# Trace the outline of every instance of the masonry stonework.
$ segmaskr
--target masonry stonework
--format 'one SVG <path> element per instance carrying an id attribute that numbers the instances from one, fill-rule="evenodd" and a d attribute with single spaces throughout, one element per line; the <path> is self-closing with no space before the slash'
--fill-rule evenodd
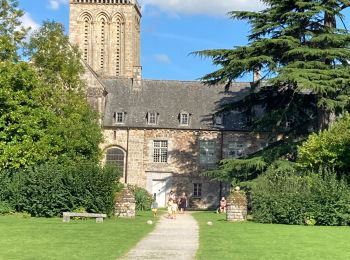
<path id="1" fill-rule="evenodd" d="M 140 21 L 141 15 L 139 5 L 133 1 L 123 1 L 126 3 L 109 4 L 96 1 L 84 1 L 70 0 L 70 40 L 73 44 L 78 45 L 83 54 L 83 58 L 96 73 L 101 76 L 117 76 L 129 78 L 133 78 L 134 67 L 140 67 Z"/>
<path id="2" fill-rule="evenodd" d="M 82 77 L 87 83 L 87 100 L 100 114 L 100 121 L 103 129 L 104 141 L 100 146 L 105 156 L 102 163 L 113 163 L 119 165 L 123 171 L 122 182 L 146 188 L 150 193 L 155 194 L 160 206 L 165 206 L 171 190 L 179 195 L 183 192 L 187 193 L 192 208 L 200 208 L 217 207 L 220 197 L 229 193 L 229 185 L 208 179 L 201 174 L 216 167 L 220 160 L 228 158 L 240 158 L 257 151 L 266 145 L 269 136 L 261 134 L 252 134 L 248 129 L 246 116 L 238 111 L 232 111 L 222 115 L 217 114 L 221 106 L 244 97 L 249 92 L 250 82 L 234 83 L 227 92 L 224 85 L 207 86 L 195 81 L 143 80 L 140 58 L 140 29 L 141 9 L 136 0 L 70 0 L 70 42 L 79 47 L 82 54 L 82 62 L 87 70 Z M 154 159 L 159 153 L 162 149 L 162 160 Z M 160 149 L 154 145 L 166 144 L 166 148 Z M 154 122 L 150 123 L 150 114 L 154 115 Z M 184 124 L 181 117 L 185 114 L 187 119 Z"/>

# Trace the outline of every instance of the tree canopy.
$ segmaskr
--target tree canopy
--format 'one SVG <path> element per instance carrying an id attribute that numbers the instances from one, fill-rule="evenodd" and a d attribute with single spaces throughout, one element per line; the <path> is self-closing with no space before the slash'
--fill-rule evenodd
<path id="1" fill-rule="evenodd" d="M 84 71 L 80 58 L 80 54 L 77 48 L 69 44 L 68 38 L 64 34 L 63 26 L 54 22 L 45 22 L 42 27 L 35 32 L 30 39 L 26 53 L 30 62 L 20 61 L 20 56 L 16 56 L 20 45 L 24 45 L 25 34 L 19 36 L 16 28 L 22 28 L 19 19 L 23 13 L 17 9 L 17 1 L 12 1 L 1 0 L 0 12 L 11 13 L 3 16 L 0 22 L 0 35 L 9 43 L 13 43 L 11 48 L 6 45 L 0 45 L 0 52 L 4 58 L 0 60 L 0 169 L 16 169 L 36 165 L 53 160 L 60 162 L 86 160 L 98 163 L 100 155 L 99 145 L 102 140 L 101 128 L 98 123 L 98 116 L 89 105 L 86 100 L 84 90 L 85 83 L 79 78 Z"/>
<path id="2" fill-rule="evenodd" d="M 247 74 L 253 73 L 261 75 L 252 86 L 249 94 L 243 99 L 222 107 L 222 112 L 229 110 L 239 110 L 251 116 L 253 120 L 253 130 L 271 132 L 273 137 L 282 132 L 285 140 L 278 143 L 268 142 L 274 146 L 269 147 L 263 151 L 245 158 L 222 161 L 217 170 L 205 174 L 218 179 L 245 181 L 254 178 L 275 164 L 279 165 L 280 159 L 293 161 L 296 157 L 296 144 L 311 132 L 328 127 L 330 120 L 330 115 L 339 115 L 349 108 L 350 98 L 350 36 L 343 22 L 344 18 L 343 10 L 350 6 L 350 0 L 321 1 L 317 0 L 263 0 L 267 7 L 260 12 L 237 11 L 228 13 L 232 19 L 247 21 L 252 28 L 248 36 L 249 43 L 245 46 L 240 46 L 229 49 L 221 49 L 197 51 L 193 54 L 212 59 L 214 65 L 218 66 L 217 70 L 202 77 L 203 82 L 210 85 L 224 84 L 228 87 L 232 82 Z M 257 105 L 266 112 L 262 115 L 254 112 Z M 309 146 L 314 142 L 308 140 Z M 315 151 L 308 147 L 309 152 Z M 275 162 L 269 159 L 274 158 Z"/>
<path id="3" fill-rule="evenodd" d="M 256 120 L 260 127 L 262 122 L 269 122 L 270 129 L 278 129 L 292 118 L 296 130 L 305 125 L 306 120 L 311 122 L 318 115 L 315 109 L 315 105 L 323 111 L 339 112 L 346 108 L 350 100 L 350 66 L 348 58 L 350 54 L 350 36 L 347 30 L 341 26 L 337 26 L 337 21 L 341 21 L 344 17 L 342 11 L 350 5 L 350 0 L 328 1 L 310 0 L 265 0 L 267 8 L 259 12 L 245 12 L 239 11 L 230 13 L 232 18 L 247 21 L 251 26 L 251 31 L 248 37 L 249 41 L 248 45 L 229 49 L 206 50 L 195 52 L 199 56 L 212 58 L 214 65 L 219 65 L 219 69 L 204 76 L 202 80 L 208 84 L 224 83 L 228 84 L 246 74 L 260 71 L 262 77 L 252 89 L 252 95 L 246 98 L 244 106 L 248 111 L 257 102 L 263 103 L 267 113 L 262 120 Z M 271 105 L 267 100 L 271 100 L 272 92 L 276 101 Z M 232 104 L 231 108 L 237 108 L 238 104 Z M 257 87 L 264 79 L 266 82 Z"/>

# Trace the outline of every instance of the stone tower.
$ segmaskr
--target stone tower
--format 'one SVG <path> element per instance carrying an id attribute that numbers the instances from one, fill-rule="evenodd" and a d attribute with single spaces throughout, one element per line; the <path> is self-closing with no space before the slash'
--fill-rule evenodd
<path id="1" fill-rule="evenodd" d="M 93 70 L 99 77 L 109 77 L 132 78 L 137 81 L 141 78 L 140 53 L 140 24 L 141 14 L 140 6 L 136 0 L 70 0 L 70 41 L 74 44 L 79 46 L 84 60 Z"/>

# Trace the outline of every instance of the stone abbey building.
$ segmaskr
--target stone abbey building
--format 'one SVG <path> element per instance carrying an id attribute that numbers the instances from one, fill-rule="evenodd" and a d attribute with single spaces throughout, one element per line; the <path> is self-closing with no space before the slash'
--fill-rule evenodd
<path id="1" fill-rule="evenodd" d="M 104 142 L 101 146 L 104 152 L 104 162 L 119 164 L 123 172 L 123 180 L 127 183 L 144 187 L 152 194 L 156 193 L 159 204 L 163 207 L 171 189 L 177 193 L 186 192 L 190 199 L 191 207 L 200 208 L 216 206 L 224 184 L 201 177 L 201 173 L 216 166 L 217 162 L 225 158 L 236 158 L 256 151 L 267 144 L 264 137 L 258 134 L 251 134 L 248 130 L 249 119 L 237 111 L 215 116 L 215 114 L 222 105 L 239 99 L 246 95 L 250 83 L 236 83 L 227 91 L 221 86 L 206 86 L 197 81 L 145 80 L 141 78 L 140 51 L 140 32 L 141 10 L 136 0 L 70 0 L 70 41 L 80 47 L 86 67 L 85 79 L 88 85 L 87 95 L 90 103 L 100 112 L 104 135 Z"/>

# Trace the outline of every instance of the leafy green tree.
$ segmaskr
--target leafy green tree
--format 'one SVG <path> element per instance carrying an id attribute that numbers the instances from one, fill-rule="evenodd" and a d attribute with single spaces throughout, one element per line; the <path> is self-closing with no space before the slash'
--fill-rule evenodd
<path id="1" fill-rule="evenodd" d="M 320 168 L 332 168 L 340 172 L 348 173 L 350 170 L 350 115 L 347 113 L 329 128 L 319 133 L 315 133 L 309 136 L 309 138 L 298 148 L 298 164 L 304 169 L 309 171 L 316 170 Z"/>
<path id="2" fill-rule="evenodd" d="M 31 62 L 18 62 L 15 58 L 0 62 L 0 169 L 16 169 L 40 164 L 50 160 L 56 160 L 60 162 L 87 160 L 98 163 L 100 155 L 99 144 L 103 138 L 98 121 L 98 115 L 91 108 L 87 102 L 83 91 L 84 83 L 80 78 L 83 68 L 80 62 L 79 52 L 74 48 L 70 46 L 67 38 L 63 32 L 63 27 L 55 23 L 45 23 L 43 27 L 35 33 L 30 43 L 28 52 Z M 0 52 L 5 49 L 0 45 Z"/>
<path id="3" fill-rule="evenodd" d="M 28 29 L 23 27 L 21 23 L 20 19 L 24 14 L 22 10 L 18 9 L 18 0 L 0 0 L 0 61 L 9 60 L 15 61 L 19 59 L 17 52 L 19 46 L 23 46 L 23 41 L 26 36 Z"/>
<path id="4" fill-rule="evenodd" d="M 219 68 L 215 71 L 206 75 L 201 79 L 207 84 L 213 85 L 219 83 L 229 85 L 235 80 L 249 73 L 260 74 L 261 78 L 252 85 L 250 92 L 244 99 L 222 107 L 222 111 L 231 110 L 238 110 L 252 117 L 253 121 L 252 130 L 269 132 L 274 136 L 283 132 L 285 142 L 303 139 L 312 131 L 318 128 L 326 128 L 330 120 L 330 114 L 340 114 L 349 107 L 350 95 L 350 73 L 349 54 L 350 36 L 345 28 L 336 23 L 345 19 L 342 13 L 350 4 L 350 0 L 323 1 L 315 0 L 263 0 L 267 7 L 259 12 L 230 12 L 232 19 L 245 20 L 251 25 L 251 32 L 248 37 L 249 45 L 226 49 L 207 50 L 195 52 L 198 56 L 211 58 Z M 266 160 L 256 154 L 240 160 L 227 160 L 222 162 L 218 170 L 210 173 L 217 178 L 224 177 L 230 179 L 250 179 L 264 172 Z M 283 158 L 295 153 L 295 149 L 286 149 Z M 257 107 L 262 108 L 266 114 L 255 113 Z M 277 158 L 282 155 L 276 152 Z"/>
<path id="5" fill-rule="evenodd" d="M 64 29 L 61 23 L 47 21 L 33 34 L 28 45 L 27 54 L 43 80 L 51 86 L 50 97 L 51 106 L 53 106 L 57 115 L 57 121 L 48 128 L 49 133 L 53 136 L 51 144 L 57 152 L 56 155 L 62 160 L 68 160 L 77 156 L 86 155 L 91 156 L 94 161 L 98 161 L 100 154 L 98 146 L 102 139 L 100 126 L 98 124 L 98 117 L 97 113 L 93 111 L 87 102 L 85 96 L 85 83 L 81 78 L 84 68 L 81 62 L 81 57 L 77 47 L 70 44 L 68 38 L 64 33 Z"/>
<path id="6" fill-rule="evenodd" d="M 293 168 L 294 164 L 290 161 L 294 161 L 295 154 L 297 146 L 297 143 L 281 141 L 263 150 L 259 151 L 244 158 L 236 159 L 226 159 L 221 161 L 217 169 L 211 170 L 204 173 L 204 175 L 213 179 L 231 183 L 232 186 L 239 185 L 249 185 L 249 182 L 253 180 L 263 173 L 272 169 L 277 169 L 281 170 L 287 168 Z"/>
<path id="7" fill-rule="evenodd" d="M 77 46 L 70 45 L 68 37 L 64 33 L 64 28 L 62 24 L 51 21 L 46 21 L 39 29 L 34 32 L 30 40 L 26 53 L 33 64 L 37 67 L 40 74 L 49 84 L 53 84 L 57 88 L 67 91 L 81 91 L 85 86 L 80 77 L 84 70 L 84 68 L 81 62 L 81 57 Z"/>

